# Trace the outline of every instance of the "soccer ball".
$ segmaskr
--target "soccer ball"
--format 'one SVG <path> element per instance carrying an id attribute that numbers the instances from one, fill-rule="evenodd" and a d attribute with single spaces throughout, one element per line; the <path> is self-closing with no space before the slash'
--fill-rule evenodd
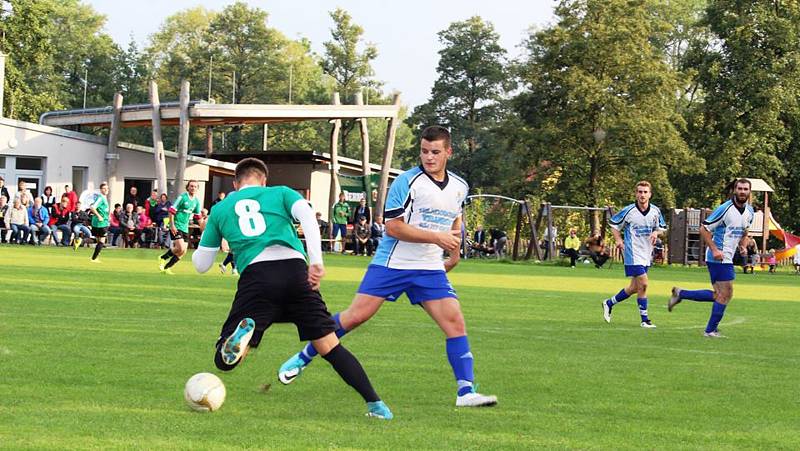
<path id="1" fill-rule="evenodd" d="M 191 409 L 201 412 L 206 412 L 218 410 L 222 405 L 226 396 L 226 389 L 220 378 L 213 374 L 209 373 L 198 373 L 191 377 L 186 383 L 184 393 L 184 398 Z"/>

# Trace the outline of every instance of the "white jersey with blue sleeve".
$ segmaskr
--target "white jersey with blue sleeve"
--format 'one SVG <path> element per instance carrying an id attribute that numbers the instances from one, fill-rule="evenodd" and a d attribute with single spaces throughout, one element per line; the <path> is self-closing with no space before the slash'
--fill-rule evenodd
<path id="1" fill-rule="evenodd" d="M 724 256 L 722 261 L 715 260 L 712 253 L 711 249 L 707 247 L 706 256 L 706 262 L 712 262 L 732 264 L 734 254 L 741 240 L 751 225 L 754 218 L 754 211 L 751 205 L 746 203 L 739 209 L 732 200 L 728 200 L 715 209 L 703 222 L 703 226 L 712 234 L 712 240 Z"/>
<path id="2" fill-rule="evenodd" d="M 403 173 L 394 180 L 388 194 L 384 214 L 384 218 L 387 223 L 392 220 L 402 219 L 408 224 L 414 227 L 438 232 L 451 230 L 453 223 L 460 214 L 469 189 L 468 183 L 448 170 L 443 182 L 436 181 L 419 166 Z M 444 270 L 443 251 L 436 244 L 403 242 L 387 234 L 381 240 L 371 264 L 397 269 L 434 270 Z"/>
<path id="3" fill-rule="evenodd" d="M 646 210 L 642 211 L 634 203 L 625 207 L 608 221 L 610 226 L 622 233 L 624 242 L 624 265 L 632 265 L 651 266 L 653 247 L 649 238 L 653 232 L 666 230 L 667 226 L 660 209 L 651 203 Z"/>

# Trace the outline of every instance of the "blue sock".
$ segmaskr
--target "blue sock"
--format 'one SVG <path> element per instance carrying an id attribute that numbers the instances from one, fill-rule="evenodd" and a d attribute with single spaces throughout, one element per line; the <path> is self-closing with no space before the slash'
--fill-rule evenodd
<path id="1" fill-rule="evenodd" d="M 701 302 L 714 302 L 714 291 L 705 289 L 707 290 L 681 290 L 679 298 L 682 300 L 689 300 Z"/>
<path id="2" fill-rule="evenodd" d="M 299 354 L 299 356 L 305 363 L 309 363 L 314 357 L 318 355 L 317 351 L 310 342 L 309 342 Z M 336 324 L 337 328 L 335 332 L 336 336 L 340 338 L 345 335 L 348 331 L 343 328 L 340 321 L 339 317 L 340 313 L 333 314 L 333 318 Z"/>
<path id="3" fill-rule="evenodd" d="M 714 302 L 712 309 L 710 318 L 705 331 L 707 333 L 709 333 L 717 330 L 718 325 L 720 322 L 724 314 L 726 308 L 726 304 L 722 304 L 717 302 Z"/>
<path id="4" fill-rule="evenodd" d="M 642 323 L 643 322 L 649 321 L 647 309 L 648 302 L 647 298 L 638 298 L 637 301 L 639 308 Z"/>
<path id="5" fill-rule="evenodd" d="M 610 300 L 609 305 L 612 306 L 630 297 L 630 295 L 626 293 L 624 289 L 621 289 L 620 292 L 615 295 L 608 300 L 609 302 Z"/>
<path id="6" fill-rule="evenodd" d="M 446 350 L 449 362 L 451 366 L 458 385 L 458 396 L 471 392 L 474 380 L 473 363 L 473 358 L 467 336 L 461 336 L 446 339 Z"/>

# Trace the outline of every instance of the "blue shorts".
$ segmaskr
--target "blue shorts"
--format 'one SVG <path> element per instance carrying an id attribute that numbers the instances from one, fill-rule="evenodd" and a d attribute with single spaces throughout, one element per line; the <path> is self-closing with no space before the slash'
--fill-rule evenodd
<path id="1" fill-rule="evenodd" d="M 735 280 L 735 271 L 733 263 L 715 263 L 707 262 L 707 265 L 710 276 L 711 282 L 713 284 L 717 282 L 730 281 Z"/>
<path id="2" fill-rule="evenodd" d="M 649 267 L 642 265 L 624 265 L 625 271 L 625 277 L 635 277 L 647 274 Z"/>
<path id="3" fill-rule="evenodd" d="M 413 304 L 418 304 L 422 302 L 446 298 L 457 298 L 456 292 L 448 280 L 444 270 L 428 270 L 396 269 L 370 264 L 357 292 L 363 294 L 384 298 L 389 301 L 396 301 L 404 292 Z"/>

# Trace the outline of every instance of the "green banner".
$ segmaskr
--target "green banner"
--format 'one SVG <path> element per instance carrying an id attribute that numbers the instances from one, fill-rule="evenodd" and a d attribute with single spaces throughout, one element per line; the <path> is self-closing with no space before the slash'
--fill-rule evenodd
<path id="1" fill-rule="evenodd" d="M 380 178 L 380 174 L 370 174 L 367 182 L 364 176 L 357 176 L 338 174 L 339 182 L 342 190 L 345 194 L 345 200 L 355 208 L 366 193 L 370 193 L 366 197 L 368 206 L 372 209 L 377 199 L 377 192 Z"/>

